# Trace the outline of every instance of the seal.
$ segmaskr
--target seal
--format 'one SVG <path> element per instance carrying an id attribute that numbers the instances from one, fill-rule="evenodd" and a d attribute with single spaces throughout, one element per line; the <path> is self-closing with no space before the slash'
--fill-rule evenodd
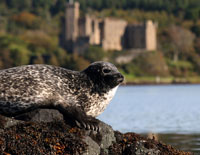
<path id="1" fill-rule="evenodd" d="M 98 121 L 94 118 L 102 113 L 113 97 L 119 84 L 122 83 L 124 78 L 114 65 L 108 62 L 99 61 L 91 64 L 83 71 L 73 71 L 60 67 L 42 64 L 34 65 L 28 65 L 22 66 L 1 70 L 0 71 L 0 114 L 5 116 L 18 118 L 22 115 L 37 109 L 46 108 L 56 109 L 63 114 L 66 121 L 87 129 L 98 130 Z"/>

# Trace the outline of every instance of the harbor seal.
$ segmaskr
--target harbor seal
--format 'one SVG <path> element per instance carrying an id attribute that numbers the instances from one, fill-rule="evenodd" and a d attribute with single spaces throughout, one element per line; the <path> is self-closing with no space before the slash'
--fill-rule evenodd
<path id="1" fill-rule="evenodd" d="M 27 65 L 1 70 L 0 71 L 0 114 L 5 116 L 18 118 L 22 115 L 37 109 L 46 108 L 56 109 L 63 114 L 65 119 L 81 127 L 88 129 L 97 130 L 98 126 L 98 121 L 94 118 L 102 113 L 114 95 L 119 84 L 122 83 L 124 78 L 114 65 L 108 62 L 97 61 L 91 64 L 85 69 L 82 71 L 73 71 L 60 67 L 42 64 L 32 65 Z"/>

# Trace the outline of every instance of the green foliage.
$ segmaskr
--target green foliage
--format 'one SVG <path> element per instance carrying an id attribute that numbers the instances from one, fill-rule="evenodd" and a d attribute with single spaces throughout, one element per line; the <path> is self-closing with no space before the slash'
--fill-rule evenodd
<path id="1" fill-rule="evenodd" d="M 54 15 L 58 14 L 61 10 L 62 11 L 64 12 L 65 8 L 66 0 L 57 0 L 55 4 L 55 6 L 54 4 L 51 8 L 51 13 Z M 82 5 L 81 4 L 81 6 L 82 6 Z"/>
<path id="2" fill-rule="evenodd" d="M 190 19 L 196 22 L 199 18 L 200 14 L 200 8 L 194 8 L 187 10 L 186 17 L 185 15 L 186 19 Z"/>
<path id="3" fill-rule="evenodd" d="M 58 42 L 54 40 L 55 39 L 51 37 L 42 31 L 38 30 L 34 31 L 27 31 L 22 35 L 21 36 L 22 39 L 28 43 L 30 43 L 28 44 L 32 47 L 33 51 L 35 47 L 36 48 L 35 51 L 37 51 L 37 48 L 43 48 L 49 51 L 53 50 L 58 47 Z"/>
<path id="4" fill-rule="evenodd" d="M 133 63 L 127 63 L 129 64 L 125 64 L 121 66 L 122 70 L 123 71 L 127 74 L 129 75 L 140 76 L 146 75 L 144 73 L 139 66 L 138 66 Z"/>
<path id="5" fill-rule="evenodd" d="M 186 77 L 192 75 L 194 67 L 194 66 L 191 62 L 185 61 L 181 60 L 183 61 L 179 61 L 175 62 L 170 60 L 167 61 L 171 75 L 179 77 L 185 76 Z"/>
<path id="6" fill-rule="evenodd" d="M 59 48 L 57 44 L 48 36 L 44 34 L 39 32 L 35 32 L 35 35 L 33 35 L 29 36 L 29 33 L 22 36 L 20 37 L 15 37 L 11 35 L 1 36 L 0 37 L 0 68 L 6 68 L 11 67 L 28 64 L 40 64 L 44 63 L 54 65 L 65 67 L 67 67 L 70 61 L 70 56 L 63 49 Z M 81 66 L 86 66 L 81 64 L 77 68 L 82 70 Z M 80 59 L 80 63 L 84 61 L 85 60 Z M 31 35 L 32 33 L 33 32 L 30 32 Z M 42 34 L 41 36 L 38 34 Z"/>
<path id="7" fill-rule="evenodd" d="M 135 9 L 135 8 L 147 11 L 156 11 L 154 10 L 161 11 L 165 11 L 169 13 L 173 13 L 173 14 L 178 16 L 181 13 L 179 12 L 183 12 L 185 17 L 188 19 L 192 19 L 192 20 L 196 19 L 199 15 L 200 4 L 199 0 L 87 0 L 89 1 L 78 0 L 81 4 L 83 6 L 87 6 L 94 9 L 101 10 L 110 8 L 123 9 L 127 9 L 125 10 L 131 9 Z"/>
<path id="8" fill-rule="evenodd" d="M 30 52 L 25 46 L 16 44 L 11 44 L 8 49 L 9 49 L 11 58 L 14 60 L 13 63 L 14 66 L 17 66 L 29 64 Z"/>
<path id="9" fill-rule="evenodd" d="M 200 25 L 198 24 L 196 24 L 191 27 L 192 32 L 194 32 L 198 38 L 199 36 L 200 38 Z"/>
<path id="10" fill-rule="evenodd" d="M 70 69 L 79 71 L 84 69 L 91 63 L 89 62 L 83 58 L 83 57 L 76 54 L 72 54 L 74 55 L 71 55 L 69 60 L 66 65 L 66 67 Z"/>
<path id="11" fill-rule="evenodd" d="M 200 0 L 86 0 L 76 0 L 80 2 L 81 12 L 90 12 L 94 13 L 100 17 L 110 16 L 124 19 L 130 23 L 138 23 L 148 19 L 158 22 L 158 47 L 163 52 L 152 52 L 141 55 L 135 59 L 130 63 L 121 65 L 121 70 L 132 77 L 151 76 L 165 76 L 169 75 L 178 76 L 187 76 L 195 74 L 200 74 L 200 24 L 199 20 L 200 14 Z M 0 34 L 5 34 L 0 37 L 0 68 L 6 68 L 18 65 L 40 63 L 52 64 L 76 70 L 81 70 L 88 66 L 90 62 L 102 60 L 106 58 L 109 61 L 114 62 L 116 57 L 117 57 L 126 51 L 112 51 L 106 52 L 97 46 L 90 46 L 86 52 L 80 56 L 66 53 L 67 52 L 59 47 L 58 39 L 58 35 L 61 30 L 61 17 L 63 20 L 66 0 L 12 0 L 0 0 Z M 176 30 L 170 32 L 170 26 L 175 24 Z M 176 62 L 172 61 L 176 54 L 176 52 L 179 58 Z M 191 32 L 192 31 L 197 36 L 194 36 Z M 94 10 L 100 11 L 96 13 Z M 165 60 L 167 57 L 167 65 Z"/>
<path id="12" fill-rule="evenodd" d="M 107 17 L 111 16 L 113 17 L 125 19 L 129 23 L 135 23 L 142 22 L 146 20 L 150 20 L 150 19 L 159 23 L 159 28 L 168 26 L 176 22 L 176 19 L 174 15 L 172 14 L 168 14 L 167 12 L 163 11 L 145 11 L 137 9 L 131 10 L 123 10 L 109 9 L 105 9 L 98 13 L 97 12 L 98 16 L 103 17 L 101 16 Z"/>
<path id="13" fill-rule="evenodd" d="M 163 34 L 161 38 L 161 43 L 162 49 L 166 50 L 165 51 L 165 55 L 167 52 L 169 57 L 170 54 L 170 58 L 174 60 L 174 61 L 178 61 L 180 59 L 187 59 L 187 54 L 193 51 L 194 49 L 194 45 L 195 35 L 189 30 L 180 26 L 175 25 L 171 25 L 171 26 L 167 28 L 165 32 Z"/>
<path id="14" fill-rule="evenodd" d="M 11 20 L 17 24 L 15 25 L 21 26 L 19 27 L 24 27 L 28 29 L 38 29 L 40 24 L 39 24 L 41 20 L 39 19 L 41 18 L 39 18 L 33 14 L 28 12 L 23 12 L 17 15 L 13 15 Z"/>
<path id="15" fill-rule="evenodd" d="M 198 19 L 199 15 L 200 5 L 200 1 L 198 0 L 86 0 L 88 1 L 82 0 L 76 0 L 81 3 L 80 4 L 82 10 L 86 12 L 87 8 L 91 8 L 96 10 L 111 9 L 123 9 L 127 10 L 134 9 L 139 9 L 147 11 L 165 11 L 170 14 L 172 13 L 173 14 L 177 16 L 181 13 L 183 13 L 183 16 L 187 19 L 195 20 Z M 42 16 L 46 17 L 47 13 L 49 12 L 53 15 L 57 14 L 64 11 L 64 7 L 66 2 L 66 0 L 60 0 L 56 1 L 48 0 L 15 0 L 1 0 L 0 5 L 6 5 L 6 7 L 13 10 L 18 12 L 25 11 L 29 11 Z"/>
<path id="16" fill-rule="evenodd" d="M 2 68 L 6 68 L 12 66 L 16 66 L 20 65 L 27 64 L 29 63 L 30 55 L 30 50 L 27 48 L 26 43 L 19 39 L 20 38 L 9 36 L 1 36 L 0 39 L 0 50 L 2 55 L 0 56 L 0 60 L 1 60 L 3 64 L 1 66 Z M 8 58 L 8 62 L 7 60 Z"/>
<path id="17" fill-rule="evenodd" d="M 19 10 L 23 10 L 30 9 L 32 4 L 32 0 L 6 0 L 6 3 L 9 9 L 10 8 Z"/>
<path id="18" fill-rule="evenodd" d="M 172 67 L 182 68 L 189 69 L 193 69 L 193 66 L 190 62 L 186 61 L 178 61 L 176 62 L 172 61 L 168 61 L 169 66 Z"/>
<path id="19" fill-rule="evenodd" d="M 161 52 L 147 52 L 139 56 L 131 62 L 132 63 L 122 65 L 122 69 L 128 74 L 133 74 L 136 76 L 167 76 L 168 74 L 168 68 L 166 64 L 165 60 Z"/>
<path id="20" fill-rule="evenodd" d="M 105 55 L 105 53 L 102 48 L 101 48 L 97 46 L 90 46 L 84 53 L 84 55 L 83 55 L 85 59 L 86 59 L 91 62 L 103 60 L 103 59 Z"/>

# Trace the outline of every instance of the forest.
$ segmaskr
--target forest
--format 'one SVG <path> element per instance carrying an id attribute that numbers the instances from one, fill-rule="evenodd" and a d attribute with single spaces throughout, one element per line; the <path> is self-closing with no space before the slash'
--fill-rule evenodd
<path id="1" fill-rule="evenodd" d="M 157 77 L 175 77 L 179 78 L 199 77 L 200 73 L 200 0 L 111 0 L 78 0 L 81 8 L 81 14 L 90 13 L 94 14 L 99 17 L 111 16 L 116 18 L 120 18 L 124 19 L 130 23 L 141 22 L 145 20 L 150 19 L 158 23 L 158 30 L 157 34 L 158 40 L 158 50 L 142 54 L 127 64 L 116 64 L 120 69 L 128 78 Z M 76 70 L 80 70 L 84 68 L 90 63 L 97 60 L 108 60 L 114 63 L 116 57 L 128 51 L 105 51 L 97 46 L 90 46 L 86 52 L 82 55 L 73 54 L 60 47 L 59 42 L 59 36 L 61 32 L 62 23 L 64 15 L 66 0 L 16 0 L 0 0 L 0 69 L 21 65 L 41 63 L 56 65 Z"/>

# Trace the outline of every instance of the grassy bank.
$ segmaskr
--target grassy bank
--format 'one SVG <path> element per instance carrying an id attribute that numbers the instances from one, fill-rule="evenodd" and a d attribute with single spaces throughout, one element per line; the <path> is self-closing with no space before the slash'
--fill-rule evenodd
<path id="1" fill-rule="evenodd" d="M 123 83 L 128 84 L 199 84 L 200 82 L 200 76 L 190 77 L 135 77 L 132 75 L 124 75 L 125 77 L 125 82 Z"/>

